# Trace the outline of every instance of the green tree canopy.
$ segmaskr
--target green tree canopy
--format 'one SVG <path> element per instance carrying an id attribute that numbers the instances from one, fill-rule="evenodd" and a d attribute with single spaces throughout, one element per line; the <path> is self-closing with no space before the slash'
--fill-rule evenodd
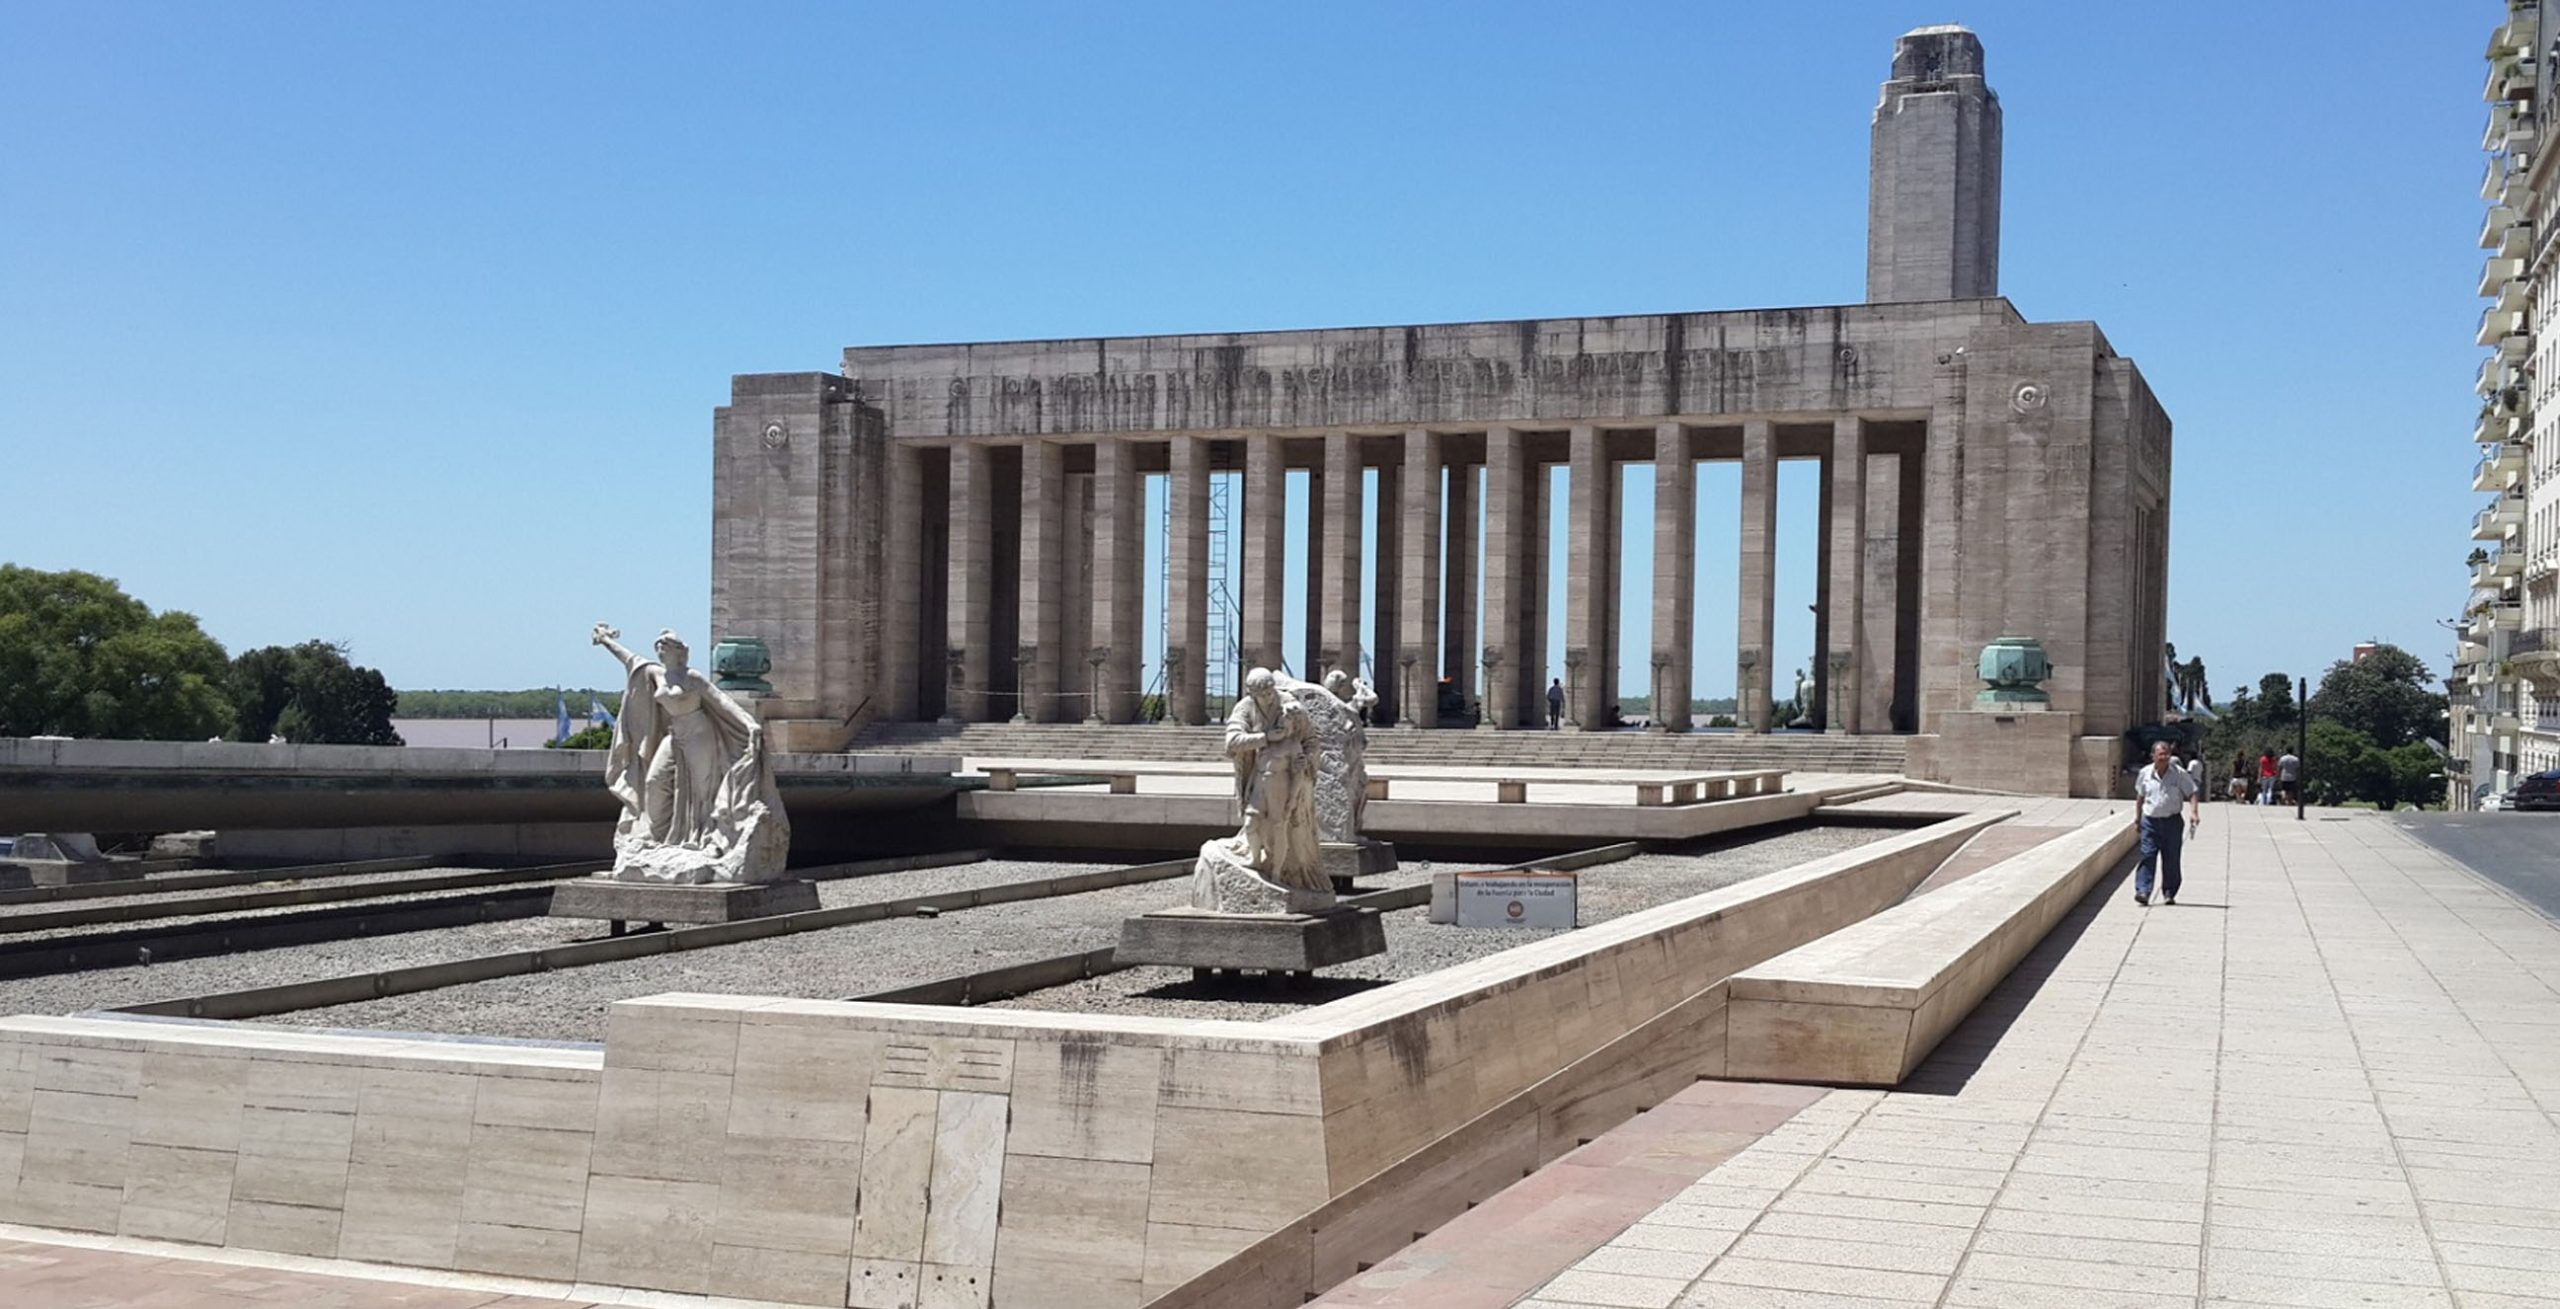
<path id="1" fill-rule="evenodd" d="M 2379 748 L 2386 751 L 2442 735 L 2447 706 L 2445 698 L 2426 689 L 2434 678 L 2423 662 L 2401 648 L 2388 644 L 2380 646 L 2360 661 L 2343 660 L 2333 665 L 2324 677 L 2309 706 L 2315 717 L 2334 720 L 2365 735 Z"/>
<path id="2" fill-rule="evenodd" d="M 265 647 L 245 652 L 232 662 L 227 683 L 240 722 L 240 740 L 264 741 L 277 734 L 294 743 L 398 745 L 403 742 L 389 722 L 399 698 L 377 670 L 351 664 L 344 644 L 313 640 L 291 647 Z"/>
<path id="3" fill-rule="evenodd" d="M 106 577 L 79 571 L 49 572 L 0 563 L 0 736 L 62 735 L 97 738 L 202 740 L 230 729 L 235 715 L 223 688 L 226 669 L 223 649 L 186 612 L 154 612 Z"/>

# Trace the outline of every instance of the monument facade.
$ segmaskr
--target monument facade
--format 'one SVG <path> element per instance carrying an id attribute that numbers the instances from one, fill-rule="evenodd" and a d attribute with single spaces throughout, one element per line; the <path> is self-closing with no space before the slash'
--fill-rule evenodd
<path id="1" fill-rule="evenodd" d="M 1791 459 L 1820 467 L 1811 721 L 1827 732 L 1915 734 L 1909 771 L 1958 782 L 2027 775 L 2037 791 L 2106 794 L 2125 731 L 2161 718 L 2171 425 L 2140 373 L 2091 322 L 2031 322 L 1997 292 L 2001 116 L 1973 33 L 1934 26 L 1901 37 L 1874 124 L 1866 304 L 1279 332 L 849 347 L 838 372 L 740 375 L 715 419 L 714 623 L 720 637 L 760 637 L 772 651 L 774 695 L 760 707 L 788 749 L 835 749 L 866 719 L 1136 722 L 1140 714 L 1147 476 L 1168 479 L 1166 710 L 1181 723 L 1206 723 L 1211 475 L 1242 474 L 1238 668 L 1375 669 L 1380 723 L 1437 727 L 1444 678 L 1493 730 L 1542 725 L 1547 677 L 1563 677 L 1570 724 L 1608 726 L 1621 694 L 1656 690 L 1661 727 L 1687 730 L 1698 624 L 1693 604 L 1700 463 L 1739 464 L 1734 522 L 1740 548 L 1737 678 L 1745 728 L 1771 727 L 1778 466 Z M 1654 470 L 1651 686 L 1620 687 L 1621 470 Z M 2052 661 L 2047 718 L 1981 715 L 1975 664 L 1985 644 L 2008 635 L 2037 639 Z M 1287 575 L 1288 474 L 1306 477 L 1306 576 Z M 1283 649 L 1284 597 L 1303 587 L 1307 648 Z M 1567 585 L 1548 586 L 1548 541 L 1559 517 L 1569 542 Z M 1374 649 L 1363 649 L 1363 574 L 1375 581 Z M 1362 550 L 1371 484 L 1377 496 L 1374 558 Z M 1566 613 L 1561 650 L 1546 640 L 1553 606 Z M 1569 467 L 1569 494 L 1550 494 L 1554 466 Z"/>

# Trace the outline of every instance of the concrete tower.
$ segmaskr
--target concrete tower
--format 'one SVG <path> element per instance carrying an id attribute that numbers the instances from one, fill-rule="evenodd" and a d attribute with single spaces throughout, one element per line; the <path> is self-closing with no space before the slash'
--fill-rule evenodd
<path id="1" fill-rule="evenodd" d="M 1974 32 L 1956 24 L 1919 28 L 1897 39 L 1891 79 L 1884 83 L 1872 126 L 1868 302 L 1885 303 L 1981 298 L 1997 296 L 2002 126 L 1999 102 L 1985 80 L 1983 46 Z"/>

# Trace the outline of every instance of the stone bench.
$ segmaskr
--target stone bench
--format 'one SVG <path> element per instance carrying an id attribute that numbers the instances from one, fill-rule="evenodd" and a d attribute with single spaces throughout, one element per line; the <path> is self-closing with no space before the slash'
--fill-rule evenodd
<path id="1" fill-rule="evenodd" d="M 1185 761 L 981 759 L 970 761 L 970 768 L 989 776 L 988 790 L 1003 792 L 1017 791 L 1020 777 L 1026 774 L 1084 778 L 1101 777 L 1107 780 L 1112 794 L 1134 794 L 1139 775 L 1232 777 L 1234 768 L 1227 762 Z"/>
<path id="2" fill-rule="evenodd" d="M 1933 892 L 1915 898 L 1731 976 L 1727 1009 L 1729 1079 L 1892 1087 L 1906 1078 L 1934 1048 L 2084 896 L 2134 849 L 2135 833 L 2129 818 L 2117 814 L 2085 825 Z"/>
<path id="3" fill-rule="evenodd" d="M 1778 769 L 1662 774 L 1575 770 L 1428 769 L 1372 766 L 1367 769 L 1367 799 L 1386 800 L 1393 798 L 1392 784 L 1399 781 L 1494 784 L 1498 803 L 1523 804 L 1530 783 L 1578 785 L 1633 785 L 1638 806 L 1651 807 L 1777 793 L 1783 790 L 1787 770 Z"/>

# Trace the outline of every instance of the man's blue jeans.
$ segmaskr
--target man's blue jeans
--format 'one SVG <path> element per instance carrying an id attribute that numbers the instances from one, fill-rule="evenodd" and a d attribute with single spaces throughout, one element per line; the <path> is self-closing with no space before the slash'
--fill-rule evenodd
<path id="1" fill-rule="evenodd" d="M 2183 884 L 2181 863 L 2184 823 L 2183 816 L 2141 817 L 2140 822 L 2140 852 L 2135 874 L 2135 894 L 2146 899 L 2152 892 L 2155 861 L 2159 867 L 2161 889 L 2166 898 L 2174 900 Z"/>

